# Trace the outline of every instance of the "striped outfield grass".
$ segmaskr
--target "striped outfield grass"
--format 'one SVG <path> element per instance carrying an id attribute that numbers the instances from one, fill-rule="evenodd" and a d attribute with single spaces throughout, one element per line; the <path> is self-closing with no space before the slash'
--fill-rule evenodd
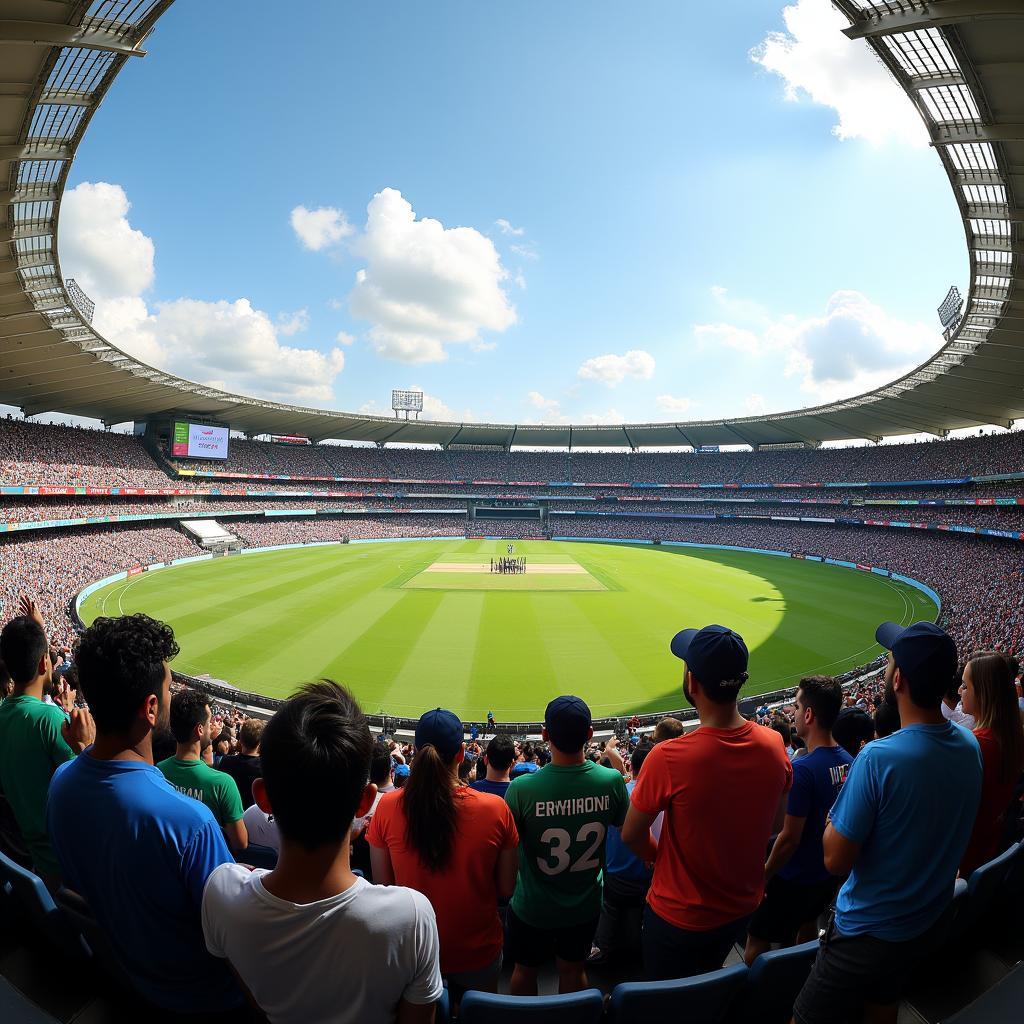
<path id="1" fill-rule="evenodd" d="M 875 625 L 886 618 L 904 623 L 936 616 L 935 604 L 916 589 L 876 575 L 823 564 L 736 551 L 564 542 L 515 542 L 515 552 L 532 563 L 563 563 L 574 571 L 494 577 L 488 572 L 425 572 L 433 564 L 486 563 L 507 553 L 507 542 L 439 540 L 301 548 L 222 558 L 141 574 L 98 591 L 85 602 L 83 618 L 142 611 L 172 623 L 183 651 L 174 665 L 183 671 L 225 679 L 242 688 L 282 698 L 308 679 L 331 677 L 350 684 L 368 712 L 413 715 L 440 704 L 478 721 L 491 709 L 499 720 L 537 720 L 551 696 L 570 691 L 585 697 L 596 715 L 665 710 L 683 705 L 680 664 L 668 651 L 669 638 L 680 628 L 721 622 L 743 634 L 752 652 L 747 694 L 779 688 L 815 672 L 837 673 L 872 659 L 879 650 L 873 641 Z"/>

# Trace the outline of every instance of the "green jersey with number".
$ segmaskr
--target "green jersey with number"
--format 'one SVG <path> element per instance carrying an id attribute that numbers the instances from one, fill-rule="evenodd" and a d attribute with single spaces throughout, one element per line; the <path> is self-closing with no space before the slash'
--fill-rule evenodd
<path id="1" fill-rule="evenodd" d="M 520 836 L 518 876 L 510 907 L 525 924 L 538 928 L 556 928 L 581 924 L 598 917 L 601 907 L 606 828 L 610 825 L 621 826 L 629 804 L 623 777 L 616 771 L 587 761 L 579 765 L 565 766 L 549 764 L 533 774 L 518 776 L 505 794 Z"/>

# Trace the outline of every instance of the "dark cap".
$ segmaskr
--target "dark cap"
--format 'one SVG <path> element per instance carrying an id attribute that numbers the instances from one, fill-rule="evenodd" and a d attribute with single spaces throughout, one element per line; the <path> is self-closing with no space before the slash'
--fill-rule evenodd
<path id="1" fill-rule="evenodd" d="M 713 624 L 699 629 L 685 629 L 676 634 L 671 641 L 671 651 L 678 658 L 686 662 L 688 668 L 700 682 L 711 685 L 724 681 L 738 679 L 747 669 L 749 656 L 747 647 L 741 636 L 724 626 Z"/>
<path id="2" fill-rule="evenodd" d="M 439 707 L 422 715 L 417 724 L 415 732 L 415 746 L 418 750 L 427 745 L 433 745 L 444 760 L 451 761 L 461 749 L 464 735 L 463 723 L 453 712 Z"/>
<path id="3" fill-rule="evenodd" d="M 921 621 L 905 627 L 887 620 L 876 629 L 875 639 L 881 646 L 891 651 L 896 665 L 908 681 L 932 682 L 940 695 L 945 692 L 956 673 L 958 665 L 957 649 L 954 640 L 943 630 L 933 622 Z"/>
<path id="4" fill-rule="evenodd" d="M 591 711 L 588 706 L 581 698 L 570 695 L 564 695 L 556 698 L 549 703 L 546 709 L 544 722 L 550 740 L 558 750 L 564 753 L 575 753 L 582 749 L 587 742 L 592 721 Z"/>

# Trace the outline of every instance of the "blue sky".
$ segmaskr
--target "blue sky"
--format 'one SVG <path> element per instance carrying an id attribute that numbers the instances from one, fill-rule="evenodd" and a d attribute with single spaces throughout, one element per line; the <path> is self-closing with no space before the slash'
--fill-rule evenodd
<path id="1" fill-rule="evenodd" d="M 178 0 L 146 43 L 149 55 L 125 68 L 92 123 L 73 169 L 61 223 L 63 269 L 95 294 L 98 327 L 123 347 L 187 377 L 277 399 L 345 409 L 387 410 L 391 387 L 422 387 L 432 415 L 519 421 L 668 420 L 781 410 L 857 392 L 914 365 L 941 342 L 934 310 L 950 283 L 966 284 L 967 258 L 955 204 L 936 155 L 923 142 L 909 105 L 861 43 L 846 42 L 827 1 L 727 0 L 706 6 L 663 0 L 571 0 L 485 4 L 463 0 L 303 3 L 301 18 L 282 20 L 280 4 Z"/>

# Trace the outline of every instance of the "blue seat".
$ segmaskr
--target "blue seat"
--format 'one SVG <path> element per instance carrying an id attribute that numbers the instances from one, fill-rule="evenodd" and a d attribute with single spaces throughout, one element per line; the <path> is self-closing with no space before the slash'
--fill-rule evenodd
<path id="1" fill-rule="evenodd" d="M 954 937 L 965 937 L 970 935 L 988 916 L 993 909 L 1000 890 L 1019 854 L 1020 844 L 1015 844 L 998 856 L 974 870 L 967 881 L 967 889 L 963 904 L 954 920 Z"/>
<path id="2" fill-rule="evenodd" d="M 621 983 L 612 991 L 609 1007 L 609 1024 L 639 1024 L 643 1022 L 659 1020 L 674 1020 L 691 1024 L 716 1024 L 727 1016 L 730 1007 L 743 987 L 748 973 L 745 964 L 740 963 L 701 975 L 679 980 Z"/>
<path id="3" fill-rule="evenodd" d="M 28 918 L 31 926 L 57 949 L 79 960 L 87 958 L 88 951 L 79 933 L 62 914 L 42 880 L 32 872 L 0 853 L 0 888 L 17 903 Z"/>
<path id="4" fill-rule="evenodd" d="M 749 1024 L 786 1024 L 790 1021 L 794 1002 L 809 974 L 818 952 L 819 944 L 816 939 L 793 947 L 768 952 L 758 956 L 747 973 L 747 985 L 738 1002 L 740 1010 L 733 1019 Z"/>
<path id="5" fill-rule="evenodd" d="M 1024 1004 L 1024 964 L 1020 964 L 1013 970 L 971 1003 L 953 1016 L 948 1018 L 948 1024 L 1016 1024 L 1020 1019 L 1021 1009 Z"/>
<path id="6" fill-rule="evenodd" d="M 278 860 L 278 852 L 271 847 L 251 843 L 237 855 L 238 862 L 257 868 L 264 868 L 270 870 L 276 868 Z"/>
<path id="7" fill-rule="evenodd" d="M 512 996 L 470 991 L 462 998 L 459 1016 L 459 1024 L 599 1024 L 603 1009 L 603 999 L 600 990 L 591 988 L 574 994 L 546 996 Z"/>

